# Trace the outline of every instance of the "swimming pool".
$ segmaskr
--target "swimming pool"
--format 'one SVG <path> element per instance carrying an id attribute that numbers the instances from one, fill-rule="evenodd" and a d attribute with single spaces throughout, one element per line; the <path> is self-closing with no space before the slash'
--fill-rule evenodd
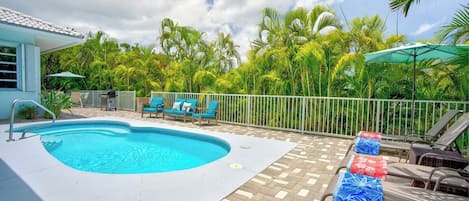
<path id="1" fill-rule="evenodd" d="M 66 165 L 55 158 L 45 148 L 44 143 L 46 135 L 35 135 L 29 131 L 26 138 L 18 140 L 22 129 L 46 125 L 50 122 L 18 123 L 14 133 L 15 141 L 7 141 L 9 124 L 0 124 L 0 129 L 4 134 L 0 136 L 0 169 L 7 171 L 0 175 L 0 191 L 2 200 L 32 201 L 29 191 L 39 196 L 41 200 L 55 201 L 70 200 L 71 196 L 75 201 L 104 200 L 122 201 L 137 200 L 170 200 L 174 201 L 197 200 L 221 200 L 260 173 L 295 147 L 295 143 L 235 134 L 216 130 L 235 130 L 230 126 L 221 124 L 203 129 L 208 127 L 194 127 L 190 124 L 178 123 L 171 121 L 163 121 L 169 124 L 133 119 L 108 116 L 69 120 L 60 120 L 56 122 L 56 126 L 64 124 L 79 124 L 86 122 L 116 121 L 130 125 L 130 129 L 163 129 L 181 131 L 186 133 L 212 137 L 229 144 L 229 153 L 221 158 L 200 166 L 183 170 L 156 173 L 126 174 L 119 174 L 99 173 L 77 170 Z M 59 141 L 51 136 L 48 140 L 53 144 Z M 244 131 L 250 132 L 250 128 Z"/>
<path id="2" fill-rule="evenodd" d="M 36 129 L 30 132 L 40 135 L 42 144 L 49 153 L 64 164 L 75 169 L 84 171 L 113 174 L 129 174 L 146 173 L 165 172 L 195 168 L 222 158 L 230 152 L 230 147 L 228 143 L 218 138 L 201 134 L 155 127 L 132 127 L 123 122 L 115 121 L 81 121 L 72 123 L 66 122 L 53 124 L 46 127 Z"/>

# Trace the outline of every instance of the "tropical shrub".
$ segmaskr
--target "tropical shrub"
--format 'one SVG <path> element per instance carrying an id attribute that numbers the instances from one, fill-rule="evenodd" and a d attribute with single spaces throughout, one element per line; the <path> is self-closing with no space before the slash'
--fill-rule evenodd
<path id="1" fill-rule="evenodd" d="M 30 105 L 23 105 L 18 112 L 18 116 L 25 119 L 34 119 L 38 116 L 37 115 L 38 110 L 36 106 Z"/>
<path id="2" fill-rule="evenodd" d="M 51 111 L 55 114 L 56 118 L 59 118 L 62 109 L 67 109 L 71 112 L 70 108 L 72 107 L 72 102 L 70 96 L 66 94 L 60 92 L 52 91 L 44 91 L 41 95 L 41 104 Z M 51 118 L 53 117 L 47 112 L 43 114 L 45 118 Z"/>

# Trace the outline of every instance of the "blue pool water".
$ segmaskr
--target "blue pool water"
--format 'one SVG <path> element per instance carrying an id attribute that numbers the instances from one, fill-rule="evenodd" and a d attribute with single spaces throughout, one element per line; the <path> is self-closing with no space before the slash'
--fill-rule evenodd
<path id="1" fill-rule="evenodd" d="M 198 134 L 159 128 L 149 128 L 130 127 L 124 123 L 107 121 L 103 122 L 79 122 L 62 124 L 58 124 L 48 127 L 34 130 L 33 133 L 41 134 L 41 141 L 48 152 L 53 156 L 66 165 L 79 170 L 92 172 L 118 174 L 150 173 L 171 171 L 187 169 L 197 167 L 208 163 L 218 159 L 226 155 L 230 150 L 229 145 L 224 141 L 214 137 Z"/>

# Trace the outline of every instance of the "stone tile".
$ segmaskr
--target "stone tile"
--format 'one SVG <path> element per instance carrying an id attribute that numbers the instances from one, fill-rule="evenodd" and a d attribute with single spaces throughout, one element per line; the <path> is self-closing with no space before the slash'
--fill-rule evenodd
<path id="1" fill-rule="evenodd" d="M 285 191 L 282 191 L 278 192 L 275 196 L 275 198 L 282 199 L 286 198 L 284 197 L 289 193 Z"/>
<path id="2" fill-rule="evenodd" d="M 288 184 L 288 182 L 284 180 L 276 179 L 273 180 L 273 181 L 279 184 L 286 185 Z"/>
<path id="3" fill-rule="evenodd" d="M 242 190 L 239 190 L 235 191 L 236 194 L 241 195 L 245 197 L 250 199 L 251 197 L 252 199 L 253 195 L 251 192 L 244 191 Z"/>
<path id="4" fill-rule="evenodd" d="M 267 179 L 272 179 L 272 177 L 271 176 L 260 173 L 256 176 L 261 177 Z"/>
<path id="5" fill-rule="evenodd" d="M 309 184 L 314 185 L 317 181 L 317 179 L 314 179 L 312 178 L 308 180 L 307 184 Z"/>
<path id="6" fill-rule="evenodd" d="M 254 178 L 250 180 L 259 184 L 264 185 L 266 184 L 266 182 L 259 179 Z"/>
<path id="7" fill-rule="evenodd" d="M 289 174 L 284 172 L 282 173 L 277 177 L 282 178 L 286 178 Z"/>
<path id="8" fill-rule="evenodd" d="M 300 196 L 305 197 L 308 195 L 309 191 L 310 190 L 302 189 L 298 192 L 299 197 Z"/>

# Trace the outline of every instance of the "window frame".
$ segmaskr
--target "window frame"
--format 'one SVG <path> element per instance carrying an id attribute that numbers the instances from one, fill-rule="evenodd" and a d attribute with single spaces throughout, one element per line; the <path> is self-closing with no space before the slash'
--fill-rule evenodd
<path id="1" fill-rule="evenodd" d="M 15 72 L 16 76 L 15 75 L 16 86 L 11 88 L 0 87 L 0 91 L 21 91 L 22 89 L 22 76 L 22 64 L 21 66 L 22 56 L 20 43 L 5 41 L 0 40 L 0 46 L 2 47 L 6 47 L 15 48 L 16 63 L 15 61 L 16 68 Z M 6 53 L 0 52 L 0 54 L 12 56 L 11 53 Z M 3 71 L 9 71 L 7 70 L 0 70 Z"/>

